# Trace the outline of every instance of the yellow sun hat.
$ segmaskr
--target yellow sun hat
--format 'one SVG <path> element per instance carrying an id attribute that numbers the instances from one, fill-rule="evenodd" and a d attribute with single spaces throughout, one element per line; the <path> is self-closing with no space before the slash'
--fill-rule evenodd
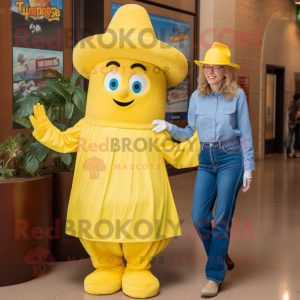
<path id="1" fill-rule="evenodd" d="M 234 68 L 240 69 L 240 65 L 236 64 L 230 62 L 231 58 L 231 53 L 228 46 L 227 45 L 216 42 L 214 42 L 210 49 L 206 52 L 205 56 L 204 61 L 200 61 L 194 60 L 195 63 L 199 66 L 204 65 L 202 64 L 217 65 L 225 65 L 230 66 Z"/>
<path id="2" fill-rule="evenodd" d="M 109 60 L 126 59 L 134 59 L 150 63 L 160 68 L 166 74 L 166 84 L 168 88 L 176 85 L 183 81 L 187 75 L 188 67 L 186 58 L 180 51 L 169 45 L 157 39 L 147 12 L 143 7 L 135 4 L 129 4 L 121 7 L 117 10 L 109 25 L 105 33 L 88 37 L 80 41 L 75 47 L 73 53 L 73 63 L 78 72 L 89 80 L 93 67 L 103 61 Z"/>

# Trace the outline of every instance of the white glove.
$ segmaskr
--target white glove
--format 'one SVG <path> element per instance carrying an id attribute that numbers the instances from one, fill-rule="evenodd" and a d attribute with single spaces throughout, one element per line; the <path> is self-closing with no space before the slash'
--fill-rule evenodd
<path id="1" fill-rule="evenodd" d="M 252 179 L 252 171 L 246 171 L 244 172 L 243 181 L 243 186 L 246 187 L 246 179 Z"/>
<path id="2" fill-rule="evenodd" d="M 169 123 L 164 120 L 159 120 L 157 119 L 152 122 L 152 125 L 157 125 L 156 127 L 152 129 L 155 132 L 161 132 L 165 130 L 167 130 L 169 132 L 172 128 L 172 124 Z"/>

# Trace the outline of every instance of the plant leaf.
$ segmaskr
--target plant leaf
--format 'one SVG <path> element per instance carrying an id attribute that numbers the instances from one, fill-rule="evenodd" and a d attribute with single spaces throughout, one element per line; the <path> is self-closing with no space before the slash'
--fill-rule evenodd
<path id="1" fill-rule="evenodd" d="M 71 87 L 67 88 L 67 90 L 70 96 L 71 95 L 75 92 L 74 91 L 75 88 L 74 87 Z"/>
<path id="2" fill-rule="evenodd" d="M 7 141 L 5 141 L 1 143 L 0 146 L 0 157 L 5 153 L 7 152 Z"/>
<path id="3" fill-rule="evenodd" d="M 45 87 L 43 88 L 43 87 L 35 90 L 30 93 L 31 96 L 36 96 L 40 98 L 40 102 L 41 102 L 44 104 L 42 105 L 47 104 L 51 105 L 55 103 L 53 102 L 60 102 L 59 100 L 60 98 L 66 100 L 60 96 L 59 96 L 56 94 L 51 90 L 51 92 Z M 42 89 L 43 89 L 47 89 L 43 91 Z"/>
<path id="4" fill-rule="evenodd" d="M 58 94 L 67 100 L 69 95 L 67 91 L 58 83 L 54 81 L 50 80 L 52 81 L 47 81 L 47 87 L 41 89 L 48 89 L 52 92 Z"/>
<path id="5" fill-rule="evenodd" d="M 77 107 L 85 114 L 86 108 L 87 97 L 85 92 L 80 88 L 74 88 L 74 93 L 72 97 L 72 100 Z"/>
<path id="6" fill-rule="evenodd" d="M 29 96 L 18 99 L 16 103 L 15 107 L 18 107 L 17 111 L 13 114 L 12 118 L 14 122 L 20 124 L 26 128 L 32 128 L 32 127 L 31 123 L 27 117 L 31 115 L 33 112 L 33 108 L 36 104 L 40 102 L 40 97 L 36 96 L 30 96 L 30 93 Z"/>
<path id="7" fill-rule="evenodd" d="M 32 125 L 30 121 L 27 117 L 25 118 L 16 118 L 16 113 L 14 113 L 12 117 L 12 120 L 17 123 L 28 129 L 32 129 L 33 128 Z"/>
<path id="8" fill-rule="evenodd" d="M 39 141 L 36 140 L 32 142 L 26 147 L 26 153 L 31 153 L 31 155 L 35 155 L 39 163 L 41 163 L 46 157 L 50 150 L 49 148 L 39 142 Z"/>
<path id="9" fill-rule="evenodd" d="M 74 104 L 70 102 L 67 102 L 65 108 L 65 116 L 67 119 L 71 119 L 73 112 L 74 108 Z"/>
<path id="10" fill-rule="evenodd" d="M 48 107 L 50 108 L 46 109 L 46 115 L 51 122 L 53 121 L 52 118 L 52 107 Z"/>
<path id="11" fill-rule="evenodd" d="M 59 130 L 64 131 L 65 129 L 65 124 L 57 122 L 54 122 L 53 125 L 59 129 Z"/>
<path id="12" fill-rule="evenodd" d="M 31 93 L 38 94 L 42 94 L 43 98 L 44 96 L 43 94 L 51 93 L 55 93 L 55 92 L 51 87 L 47 86 L 48 87 L 41 87 L 31 92 Z"/>
<path id="13" fill-rule="evenodd" d="M 24 117 L 30 116 L 33 112 L 33 108 L 40 100 L 40 98 L 35 96 L 34 97 L 30 96 L 26 97 L 25 98 L 21 103 L 20 101 L 20 106 L 18 110 L 16 111 L 15 116 L 16 119 L 20 119 Z"/>
<path id="14" fill-rule="evenodd" d="M 64 85 L 65 84 L 70 84 L 71 76 L 67 77 L 63 80 Z"/>
<path id="15" fill-rule="evenodd" d="M 28 173 L 33 174 L 38 169 L 38 165 L 39 165 L 37 158 L 35 157 L 37 156 L 29 155 L 25 158 L 25 168 Z"/>
<path id="16" fill-rule="evenodd" d="M 78 79 L 80 78 L 80 73 L 76 71 L 71 74 L 70 82 L 71 86 L 75 87 L 76 84 Z"/>
<path id="17" fill-rule="evenodd" d="M 59 72 L 57 71 L 55 75 L 59 80 L 60 78 L 60 81 L 63 81 L 63 75 Z"/>
<path id="18" fill-rule="evenodd" d="M 28 97 L 22 97 L 20 98 L 16 101 L 15 102 L 13 106 L 14 110 L 15 109 L 21 105 L 21 103 Z"/>
<path id="19" fill-rule="evenodd" d="M 26 147 L 25 155 L 24 153 L 24 159 L 25 167 L 26 171 L 32 174 L 38 170 L 39 165 L 46 157 L 50 150 L 50 149 L 42 144 L 36 140 L 32 142 Z"/>
<path id="20" fill-rule="evenodd" d="M 60 153 L 61 158 L 64 163 L 69 166 L 71 163 L 72 159 L 72 155 L 69 153 Z"/>
<path id="21" fill-rule="evenodd" d="M 74 110 L 72 120 L 72 126 L 73 126 L 83 118 L 84 118 L 85 114 L 78 109 L 76 105 L 74 108 Z"/>

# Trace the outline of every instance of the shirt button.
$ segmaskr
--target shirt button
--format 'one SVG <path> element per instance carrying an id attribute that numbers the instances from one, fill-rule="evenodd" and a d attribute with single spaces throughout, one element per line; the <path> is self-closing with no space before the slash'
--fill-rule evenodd
<path id="1" fill-rule="evenodd" d="M 215 113 L 215 111 L 212 112 Z"/>
<path id="2" fill-rule="evenodd" d="M 212 123 L 215 124 L 215 122 Z"/>

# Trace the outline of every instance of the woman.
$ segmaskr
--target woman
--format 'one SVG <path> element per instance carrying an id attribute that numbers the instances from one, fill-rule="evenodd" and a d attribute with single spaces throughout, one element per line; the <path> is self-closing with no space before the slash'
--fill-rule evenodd
<path id="1" fill-rule="evenodd" d="M 198 90 L 191 95 L 188 116 L 188 126 L 183 129 L 162 120 L 154 120 L 152 125 L 158 125 L 152 130 L 159 132 L 166 129 L 172 138 L 181 141 L 189 140 L 197 129 L 201 147 L 199 160 L 200 160 L 195 187 L 192 214 L 193 223 L 203 243 L 208 258 L 206 266 L 206 277 L 209 281 L 202 291 L 203 296 L 216 296 L 223 281 L 227 269 L 231 270 L 233 267 L 227 254 L 230 236 L 230 230 L 238 192 L 244 182 L 243 193 L 249 189 L 252 176 L 251 171 L 255 169 L 251 127 L 249 118 L 247 102 L 244 91 L 237 86 L 237 78 L 234 68 L 240 69 L 239 65 L 230 63 L 231 52 L 225 44 L 215 43 L 206 53 L 204 61 L 194 61 L 200 68 L 200 75 L 198 79 Z M 213 229 L 211 223 L 214 217 L 212 213 L 217 194 L 218 196 L 215 214 L 215 224 Z"/>

